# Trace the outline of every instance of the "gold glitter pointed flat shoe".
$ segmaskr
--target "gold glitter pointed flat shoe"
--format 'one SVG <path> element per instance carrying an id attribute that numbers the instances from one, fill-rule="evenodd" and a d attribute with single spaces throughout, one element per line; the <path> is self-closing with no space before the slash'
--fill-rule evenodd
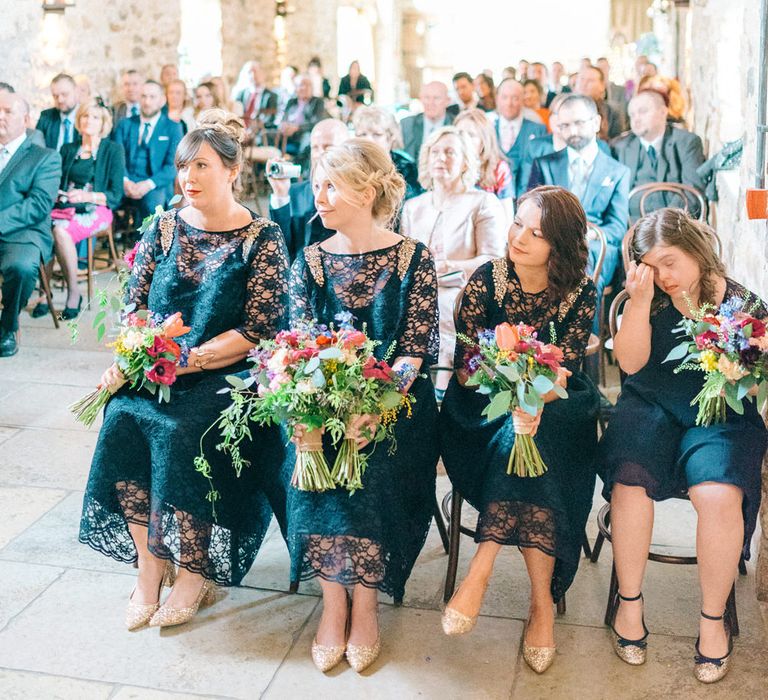
<path id="1" fill-rule="evenodd" d="M 380 634 L 373 646 L 360 646 L 348 644 L 346 650 L 346 657 L 350 665 L 357 673 L 361 673 L 373 664 L 380 654 L 381 647 Z"/>
<path id="2" fill-rule="evenodd" d="M 449 636 L 456 636 L 465 634 L 471 631 L 477 622 L 478 616 L 468 616 L 451 607 L 446 607 L 443 612 L 441 619 L 442 628 L 445 634 Z"/>
<path id="3" fill-rule="evenodd" d="M 346 649 L 346 645 L 330 646 L 319 645 L 315 637 L 312 642 L 311 653 L 312 659 L 315 665 L 321 672 L 325 673 L 336 667 L 344 657 Z"/>
<path id="4" fill-rule="evenodd" d="M 193 606 L 185 608 L 172 608 L 165 605 L 160 606 L 159 608 L 151 618 L 148 624 L 152 627 L 165 627 L 183 624 L 191 620 L 197 613 L 200 607 L 213 604 L 215 601 L 215 592 L 216 586 L 209 579 L 204 579 L 203 583 L 197 598 Z"/>
<path id="5" fill-rule="evenodd" d="M 534 671 L 539 674 L 544 673 L 552 664 L 555 658 L 556 652 L 556 647 L 539 647 L 529 646 L 524 639 L 523 646 L 523 657 L 528 666 Z"/>
<path id="6" fill-rule="evenodd" d="M 727 626 L 725 625 L 728 636 L 728 653 L 723 657 L 717 658 L 707 657 L 701 654 L 699 647 L 700 641 L 698 637 L 695 646 L 696 652 L 694 670 L 694 675 L 698 681 L 708 684 L 717 682 L 724 678 L 730 669 L 731 654 L 733 649 L 733 639 Z M 705 614 L 702 610 L 701 615 L 706 619 L 715 621 L 719 620 L 723 620 L 723 615 L 719 616 L 712 616 Z"/>
<path id="7" fill-rule="evenodd" d="M 132 592 L 125 613 L 125 623 L 126 627 L 129 631 L 133 631 L 142 627 L 148 623 L 160 606 L 159 597 L 163 586 L 170 587 L 173 585 L 175 578 L 175 569 L 172 562 L 167 561 L 163 577 L 158 592 L 158 602 L 149 604 L 140 604 L 132 602 L 133 596 L 135 592 L 135 587 Z"/>
<path id="8" fill-rule="evenodd" d="M 612 625 L 614 651 L 621 660 L 630 665 L 637 666 L 644 664 L 646 660 L 647 652 L 647 639 L 649 632 L 645 624 L 643 615 L 643 622 L 644 636 L 637 640 L 630 640 L 623 637 L 617 633 L 614 626 Z M 642 592 L 634 597 L 626 597 L 617 592 L 618 598 L 622 601 L 626 601 L 630 602 L 643 599 Z"/>

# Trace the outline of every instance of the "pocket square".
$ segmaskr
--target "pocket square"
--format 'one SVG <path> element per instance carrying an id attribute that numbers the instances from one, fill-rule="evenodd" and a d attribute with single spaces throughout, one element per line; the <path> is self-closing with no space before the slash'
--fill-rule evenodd
<path id="1" fill-rule="evenodd" d="M 610 176 L 606 176 L 601 185 L 603 187 L 609 187 L 613 186 L 615 182 Z"/>
<path id="2" fill-rule="evenodd" d="M 169 139 L 169 137 L 167 136 L 159 136 L 158 139 L 158 141 L 168 141 Z"/>

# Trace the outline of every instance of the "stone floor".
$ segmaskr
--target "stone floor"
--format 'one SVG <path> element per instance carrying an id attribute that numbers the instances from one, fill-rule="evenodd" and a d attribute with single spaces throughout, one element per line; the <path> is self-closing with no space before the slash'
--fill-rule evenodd
<path id="1" fill-rule="evenodd" d="M 296 596 L 287 593 L 288 554 L 279 533 L 273 529 L 242 587 L 221 592 L 219 601 L 182 628 L 126 632 L 121 619 L 136 571 L 93 552 L 76 542 L 80 503 L 98 427 L 86 431 L 69 416 L 66 406 L 93 386 L 109 358 L 96 343 L 85 319 L 78 345 L 71 347 L 67 328 L 54 329 L 50 318 L 34 320 L 24 313 L 21 351 L 15 358 L 0 360 L 0 699 L 128 699 L 341 697 L 346 698 L 648 698 L 674 695 L 685 698 L 768 697 L 768 632 L 755 599 L 753 567 L 736 585 L 742 633 L 736 644 L 734 670 L 725 681 L 711 688 L 698 685 L 691 673 L 698 607 L 696 568 L 649 564 L 646 589 L 648 627 L 652 630 L 648 664 L 630 669 L 615 657 L 602 619 L 611 565 L 610 545 L 595 565 L 585 559 L 567 600 L 567 613 L 557 620 L 558 657 L 551 670 L 539 678 L 524 665 L 520 650 L 527 607 L 527 576 L 517 550 L 502 552 L 476 630 L 466 638 L 450 639 L 441 634 L 439 619 L 446 558 L 434 527 L 415 569 L 402 608 L 383 598 L 381 621 L 384 644 L 379 661 L 360 677 L 344 663 L 325 677 L 313 668 L 308 652 L 320 611 L 317 585 L 305 582 Z M 682 502 L 659 507 L 654 541 L 660 547 L 691 552 L 694 522 L 689 505 Z M 459 576 L 464 571 L 473 546 L 464 538 Z M 439 477 L 440 494 L 449 487 L 445 476 Z M 588 532 L 593 541 L 596 533 L 592 516 Z M 597 492 L 595 510 L 603 502 Z"/>

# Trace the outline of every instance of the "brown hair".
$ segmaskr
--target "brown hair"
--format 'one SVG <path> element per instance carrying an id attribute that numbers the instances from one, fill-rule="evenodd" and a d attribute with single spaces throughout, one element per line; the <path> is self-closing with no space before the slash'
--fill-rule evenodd
<path id="1" fill-rule="evenodd" d="M 500 150 L 493 125 L 488 119 L 483 111 L 477 108 L 472 108 L 459 112 L 452 125 L 460 130 L 463 122 L 470 122 L 478 128 L 481 143 L 478 185 L 485 189 L 495 189 L 497 185 L 496 170 L 500 161 L 505 159 Z"/>
<path id="2" fill-rule="evenodd" d="M 197 155 L 203 143 L 208 143 L 220 158 L 226 168 L 241 168 L 243 161 L 243 152 L 241 143 L 245 133 L 244 124 L 240 118 L 233 114 L 217 108 L 202 111 L 198 117 L 197 126 L 183 137 L 177 148 L 175 155 L 175 165 L 178 170 L 191 162 Z"/>
<path id="3" fill-rule="evenodd" d="M 564 300 L 570 292 L 577 288 L 585 276 L 588 258 L 587 237 L 587 221 L 585 213 L 577 197 L 565 188 L 554 186 L 540 186 L 526 193 L 518 199 L 516 210 L 528 199 L 541 209 L 541 230 L 544 238 L 551 247 L 548 265 L 548 287 L 550 299 L 555 303 Z"/>
<path id="4" fill-rule="evenodd" d="M 631 258 L 638 263 L 642 262 L 642 258 L 656 245 L 673 246 L 678 248 L 696 261 L 700 270 L 700 299 L 693 302 L 715 304 L 716 278 L 726 276 L 725 266 L 714 249 L 715 233 L 708 225 L 690 218 L 682 209 L 670 208 L 660 208 L 639 219 L 635 225 L 630 252 Z M 653 307 L 657 308 L 664 294 L 657 286 L 654 291 Z"/>

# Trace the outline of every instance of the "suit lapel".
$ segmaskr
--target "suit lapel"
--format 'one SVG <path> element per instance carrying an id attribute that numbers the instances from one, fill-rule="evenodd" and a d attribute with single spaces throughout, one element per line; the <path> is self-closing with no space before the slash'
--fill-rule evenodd
<path id="1" fill-rule="evenodd" d="M 661 182 L 665 182 L 670 169 L 670 164 L 674 158 L 674 148 L 672 131 L 672 127 L 667 126 L 660 151 L 657 167 L 657 181 Z"/>
<path id="2" fill-rule="evenodd" d="M 134 163 L 135 158 L 135 154 L 138 144 L 140 125 L 140 119 L 131 117 L 129 132 L 129 147 L 128 162 Z"/>
<path id="3" fill-rule="evenodd" d="M 28 137 L 27 137 L 16 151 L 0 174 L 0 186 L 6 181 L 23 160 L 27 151 L 28 151 L 32 144 Z"/>
<path id="4" fill-rule="evenodd" d="M 632 173 L 637 173 L 640 162 L 640 154 L 641 144 L 638 138 L 635 137 L 631 138 L 626 150 L 626 163 L 625 163 Z"/>
<path id="5" fill-rule="evenodd" d="M 588 180 L 582 204 L 584 209 L 588 209 L 598 194 L 607 173 L 607 156 L 598 150 L 598 154 L 594 161 L 592 171 Z"/>
<path id="6" fill-rule="evenodd" d="M 568 158 L 567 153 L 567 149 L 563 149 L 556 153 L 556 157 L 552 158 L 550 162 L 550 167 L 552 178 L 552 184 L 568 189 L 569 187 Z"/>

